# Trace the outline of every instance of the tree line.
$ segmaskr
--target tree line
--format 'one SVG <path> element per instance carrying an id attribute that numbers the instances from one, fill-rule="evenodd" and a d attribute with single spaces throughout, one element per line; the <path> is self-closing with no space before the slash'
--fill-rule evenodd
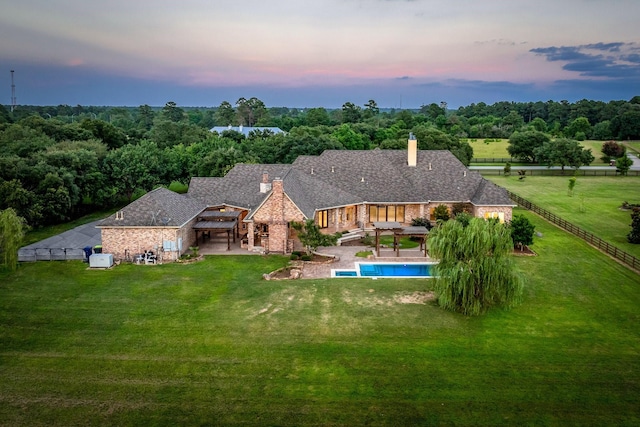
<path id="1" fill-rule="evenodd" d="M 420 149 L 448 149 L 465 164 L 469 164 L 474 152 L 466 139 L 473 137 L 511 137 L 516 132 L 538 131 L 553 138 L 578 139 L 582 138 L 611 139 L 640 138 L 640 96 L 628 101 L 597 102 L 593 101 L 568 102 L 475 104 L 449 111 L 444 104 L 429 104 L 413 110 L 380 109 L 374 99 L 361 106 L 346 102 L 340 109 L 268 107 L 258 98 L 241 98 L 233 104 L 226 101 L 213 108 L 181 107 L 170 101 L 160 108 L 143 105 L 138 107 L 54 106 L 20 106 L 11 112 L 0 105 L 0 210 L 11 208 L 32 227 L 59 223 L 95 210 L 107 208 L 131 201 L 134 197 L 157 186 L 178 182 L 186 185 L 192 176 L 222 176 L 237 163 L 291 163 L 300 155 L 316 155 L 327 149 L 404 149 L 410 131 L 416 136 Z M 215 133 L 209 128 L 229 125 L 279 127 L 286 133 L 275 134 L 268 130 L 251 132 L 247 135 L 231 130 Z"/>

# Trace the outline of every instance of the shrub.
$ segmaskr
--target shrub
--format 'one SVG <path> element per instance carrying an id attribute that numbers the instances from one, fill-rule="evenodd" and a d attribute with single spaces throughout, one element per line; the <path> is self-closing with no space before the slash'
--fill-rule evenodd
<path id="1" fill-rule="evenodd" d="M 511 174 L 511 163 L 509 162 L 507 162 L 503 168 L 504 176 L 510 176 Z"/>
<path id="2" fill-rule="evenodd" d="M 432 227 L 431 223 L 429 219 L 425 217 L 417 217 L 412 220 L 411 225 L 414 226 L 423 226 L 427 228 L 429 231 Z"/>
<path id="3" fill-rule="evenodd" d="M 443 204 L 439 204 L 434 210 L 434 217 L 435 217 L 437 221 L 448 221 L 450 218 L 449 210 L 447 206 Z"/>
<path id="4" fill-rule="evenodd" d="M 372 236 L 367 232 L 365 232 L 365 236 L 362 239 L 362 243 L 367 246 L 373 246 L 375 243 L 373 236 Z"/>
<path id="5" fill-rule="evenodd" d="M 620 144 L 615 141 L 611 140 L 603 143 L 601 150 L 603 154 L 601 158 L 605 163 L 609 163 L 611 159 L 616 158 L 622 157 L 626 151 L 625 147 L 621 144 Z"/>
<path id="6" fill-rule="evenodd" d="M 632 229 L 627 236 L 627 240 L 631 243 L 636 244 L 640 244 L 640 208 L 634 207 L 631 215 L 632 221 L 631 225 Z"/>
<path id="7" fill-rule="evenodd" d="M 571 198 L 572 197 L 574 193 L 574 189 L 576 184 L 577 179 L 574 175 L 573 177 L 569 178 L 568 189 L 568 194 Z"/>
<path id="8" fill-rule="evenodd" d="M 300 257 L 300 259 L 303 261 L 310 261 L 312 260 L 312 256 L 310 255 L 305 254 Z"/>
<path id="9" fill-rule="evenodd" d="M 462 224 L 464 228 L 465 227 L 468 226 L 470 222 L 473 217 L 468 212 L 464 211 L 462 211 L 455 215 L 454 219 Z"/>
<path id="10" fill-rule="evenodd" d="M 533 238 L 535 227 L 525 216 L 516 214 L 510 223 L 510 228 L 511 236 L 513 243 L 514 248 L 518 246 L 520 247 L 527 246 L 533 244 Z"/>

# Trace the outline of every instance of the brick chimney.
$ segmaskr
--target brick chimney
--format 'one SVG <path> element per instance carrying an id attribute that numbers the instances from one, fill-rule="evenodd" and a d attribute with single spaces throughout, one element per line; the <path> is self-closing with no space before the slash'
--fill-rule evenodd
<path id="1" fill-rule="evenodd" d="M 417 165 L 417 141 L 413 133 L 410 133 L 409 139 L 408 142 L 408 155 L 407 162 L 408 166 L 412 167 L 416 167 Z"/>
<path id="2" fill-rule="evenodd" d="M 272 183 L 273 189 L 274 194 L 276 194 L 280 195 L 284 193 L 283 188 L 283 182 L 281 178 L 279 177 L 275 177 Z"/>

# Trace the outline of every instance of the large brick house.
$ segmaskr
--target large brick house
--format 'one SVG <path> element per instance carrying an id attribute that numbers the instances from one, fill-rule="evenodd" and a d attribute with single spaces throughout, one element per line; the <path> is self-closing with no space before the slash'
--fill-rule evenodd
<path id="1" fill-rule="evenodd" d="M 433 209 L 441 203 L 450 207 L 460 203 L 476 217 L 493 217 L 510 222 L 513 204 L 504 190 L 467 168 L 447 150 L 417 150 L 417 142 L 410 138 L 407 150 L 328 150 L 317 156 L 299 156 L 293 164 L 238 164 L 223 177 L 193 177 L 187 195 L 179 195 L 165 189 L 154 190 L 101 223 L 103 249 L 120 259 L 128 251 L 136 251 L 153 246 L 164 249 L 163 258 L 170 261 L 196 243 L 198 236 L 227 232 L 227 239 L 239 237 L 247 251 L 263 251 L 275 253 L 288 253 L 293 249 L 296 238 L 291 222 L 312 219 L 327 233 L 358 229 L 371 229 L 374 222 L 396 222 L 407 226 L 416 217 L 433 219 Z"/>

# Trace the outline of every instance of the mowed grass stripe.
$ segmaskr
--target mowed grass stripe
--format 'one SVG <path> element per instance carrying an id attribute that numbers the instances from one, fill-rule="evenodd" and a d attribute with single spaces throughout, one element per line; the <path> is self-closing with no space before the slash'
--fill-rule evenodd
<path id="1" fill-rule="evenodd" d="M 534 215 L 524 212 L 544 235 L 532 245 L 539 257 L 518 257 L 515 262 L 528 280 L 523 303 L 510 311 L 493 310 L 481 318 L 468 318 L 439 309 L 435 304 L 400 304 L 398 296 L 431 290 L 429 280 L 325 279 L 267 282 L 260 276 L 287 263 L 284 257 L 212 257 L 193 265 L 119 266 L 109 271 L 88 271 L 85 264 L 72 262 L 23 264 L 16 274 L 3 274 L 0 283 L 0 375 L 8 380 L 0 382 L 0 420 L 9 425 L 247 424 L 252 425 L 390 425 L 637 424 L 640 413 L 636 403 L 640 390 L 640 334 L 638 330 L 639 276 Z"/>

